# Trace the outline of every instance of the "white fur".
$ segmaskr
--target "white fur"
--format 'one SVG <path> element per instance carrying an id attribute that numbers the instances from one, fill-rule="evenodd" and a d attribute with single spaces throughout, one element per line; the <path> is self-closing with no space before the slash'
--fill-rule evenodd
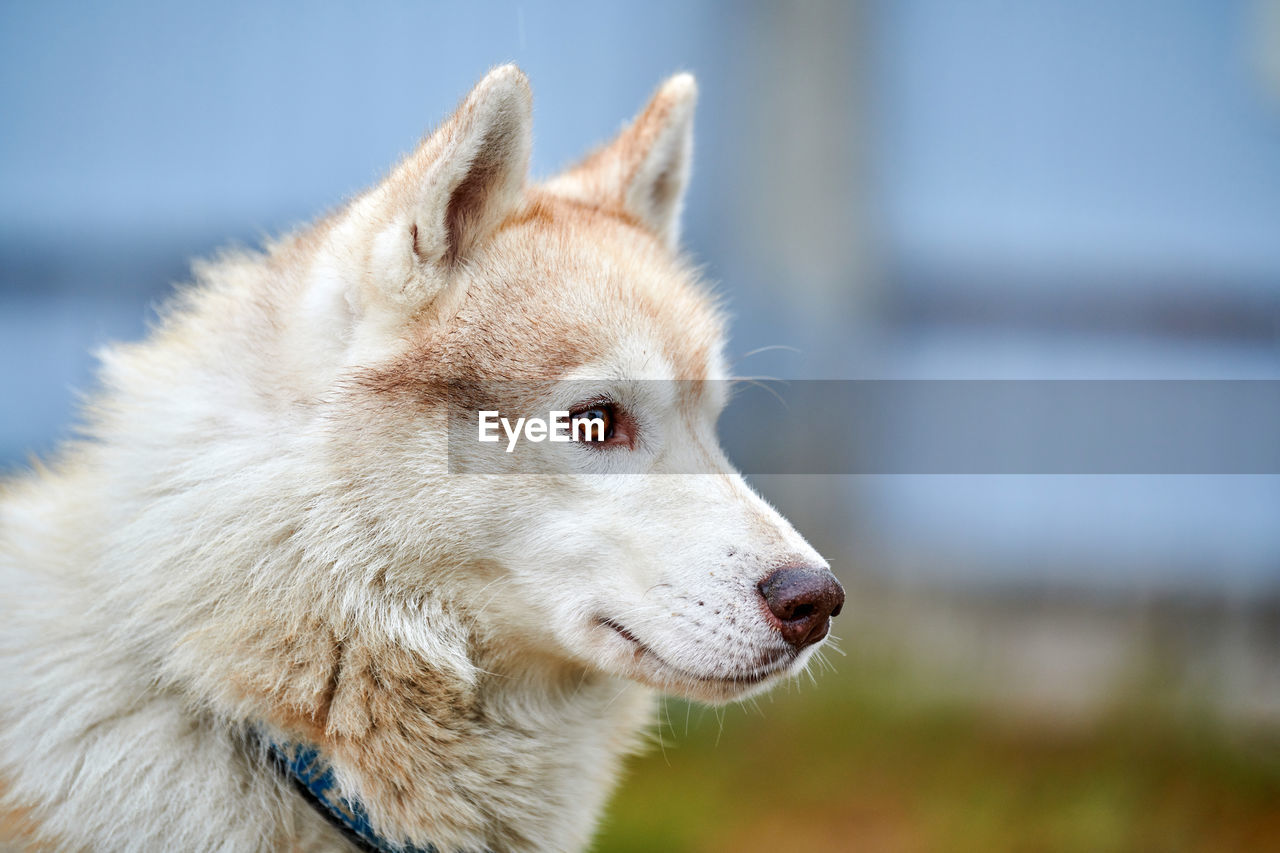
<path id="1" fill-rule="evenodd" d="M 650 381 L 723 378 L 718 315 L 672 248 L 690 150 L 693 78 L 675 77 L 603 159 L 534 191 L 525 187 L 530 103 L 524 75 L 510 66 L 490 73 L 452 117 L 382 184 L 335 216 L 256 255 L 231 256 L 198 269 L 198 280 L 145 342 L 106 352 L 85 440 L 66 447 L 54 462 L 6 484 L 0 500 L 0 835 L 18 850 L 346 850 L 346 845 L 264 761 L 257 737 L 321 741 L 346 793 L 361 800 L 384 836 L 456 849 L 569 850 L 584 848 L 620 764 L 652 712 L 652 688 L 710 701 L 733 699 L 804 666 L 812 650 L 794 656 L 765 618 L 755 585 L 776 565 L 823 561 L 727 464 L 713 436 L 720 386 Z M 538 363 L 559 374 L 536 401 L 542 412 L 571 407 L 586 382 L 633 411 L 645 434 L 632 451 L 562 447 L 576 473 L 523 474 L 463 453 L 453 474 L 446 472 L 445 412 L 415 383 L 463 374 L 520 379 Z M 594 354 L 556 366 L 548 347 L 573 339 Z M 639 648 L 604 622 L 620 622 L 644 644 Z M 540 225 L 538 206 L 557 211 Z"/>

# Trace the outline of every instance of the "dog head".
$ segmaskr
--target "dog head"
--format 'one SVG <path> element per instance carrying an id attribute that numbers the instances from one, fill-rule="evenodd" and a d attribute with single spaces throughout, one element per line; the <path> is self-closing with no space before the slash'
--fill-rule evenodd
<path id="1" fill-rule="evenodd" d="M 708 702 L 735 698 L 804 666 L 842 604 L 843 592 L 820 555 L 734 471 L 717 444 L 715 422 L 726 401 L 723 317 L 677 249 L 679 216 L 689 171 L 696 86 L 689 74 L 671 77 L 618 137 L 560 176 L 540 185 L 527 185 L 532 100 L 524 75 L 512 66 L 494 70 L 471 92 L 454 115 L 374 189 L 325 224 L 298 326 L 296 352 L 316 365 L 334 365 L 331 381 L 348 390 L 335 412 L 338 464 L 359 485 L 362 512 L 375 519 L 388 548 L 420 557 L 396 561 L 385 583 L 405 596 L 446 576 L 479 635 L 513 655 L 565 661 Z M 546 444 L 536 455 L 478 443 L 474 418 L 485 407 L 512 421 L 560 412 L 602 423 L 595 439 Z"/>

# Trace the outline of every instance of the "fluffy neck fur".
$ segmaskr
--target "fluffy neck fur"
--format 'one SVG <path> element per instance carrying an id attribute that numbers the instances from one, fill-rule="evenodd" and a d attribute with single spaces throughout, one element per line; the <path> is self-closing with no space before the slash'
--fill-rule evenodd
<path id="1" fill-rule="evenodd" d="M 484 579 L 485 566 L 460 564 L 448 530 L 415 542 L 362 506 L 367 472 L 343 468 L 342 443 L 326 433 L 330 406 L 352 404 L 342 383 L 307 383 L 284 316 L 303 298 L 302 283 L 287 276 L 312 236 L 277 246 L 270 257 L 235 256 L 200 272 L 203 280 L 146 343 L 107 353 L 87 440 L 68 449 L 54 467 L 9 484 L 0 501 L 0 665 L 7 688 L 0 696 L 0 760 L 5 785 L 1 831 L 58 849 L 341 850 L 345 844 L 288 788 L 257 748 L 251 733 L 315 743 L 330 757 L 344 791 L 362 800 L 382 835 L 449 849 L 545 850 L 585 846 L 621 759 L 651 710 L 646 691 L 521 651 L 475 603 L 458 599 L 461 577 Z M 283 398 L 268 388 L 317 389 Z"/>

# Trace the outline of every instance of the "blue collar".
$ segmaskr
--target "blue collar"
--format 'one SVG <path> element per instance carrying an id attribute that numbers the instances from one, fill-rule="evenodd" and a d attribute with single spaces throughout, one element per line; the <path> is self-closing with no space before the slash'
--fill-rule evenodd
<path id="1" fill-rule="evenodd" d="M 379 836 L 371 827 L 367 813 L 359 802 L 350 800 L 338 794 L 333 771 L 314 746 L 295 744 L 281 744 L 269 743 L 270 754 L 285 775 L 290 778 L 299 792 L 311 805 L 360 850 L 366 853 L 440 853 L 432 844 L 422 847 L 395 844 Z"/>

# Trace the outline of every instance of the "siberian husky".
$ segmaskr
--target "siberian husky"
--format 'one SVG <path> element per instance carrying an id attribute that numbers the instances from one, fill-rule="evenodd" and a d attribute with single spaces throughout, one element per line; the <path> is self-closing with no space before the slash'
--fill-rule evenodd
<path id="1" fill-rule="evenodd" d="M 727 463 L 713 433 L 726 377 L 721 314 L 678 249 L 680 209 L 689 171 L 696 86 L 687 73 L 667 79 L 631 125 L 576 166 L 544 183 L 527 183 L 532 99 L 525 75 L 509 65 L 488 73 L 449 119 L 375 187 L 321 220 L 254 253 L 231 253 L 201 266 L 146 340 L 104 352 L 99 390 L 86 408 L 84 437 L 0 491 L 0 829 L 11 849 L 177 851 L 331 850 L 560 851 L 584 849 L 624 757 L 651 719 L 658 692 L 723 703 L 804 669 L 844 598 L 825 562 Z M 531 473 L 453 427 L 460 387 L 512 422 L 549 415 L 561 427 L 582 419 L 595 428 L 548 449 L 561 468 Z"/>

